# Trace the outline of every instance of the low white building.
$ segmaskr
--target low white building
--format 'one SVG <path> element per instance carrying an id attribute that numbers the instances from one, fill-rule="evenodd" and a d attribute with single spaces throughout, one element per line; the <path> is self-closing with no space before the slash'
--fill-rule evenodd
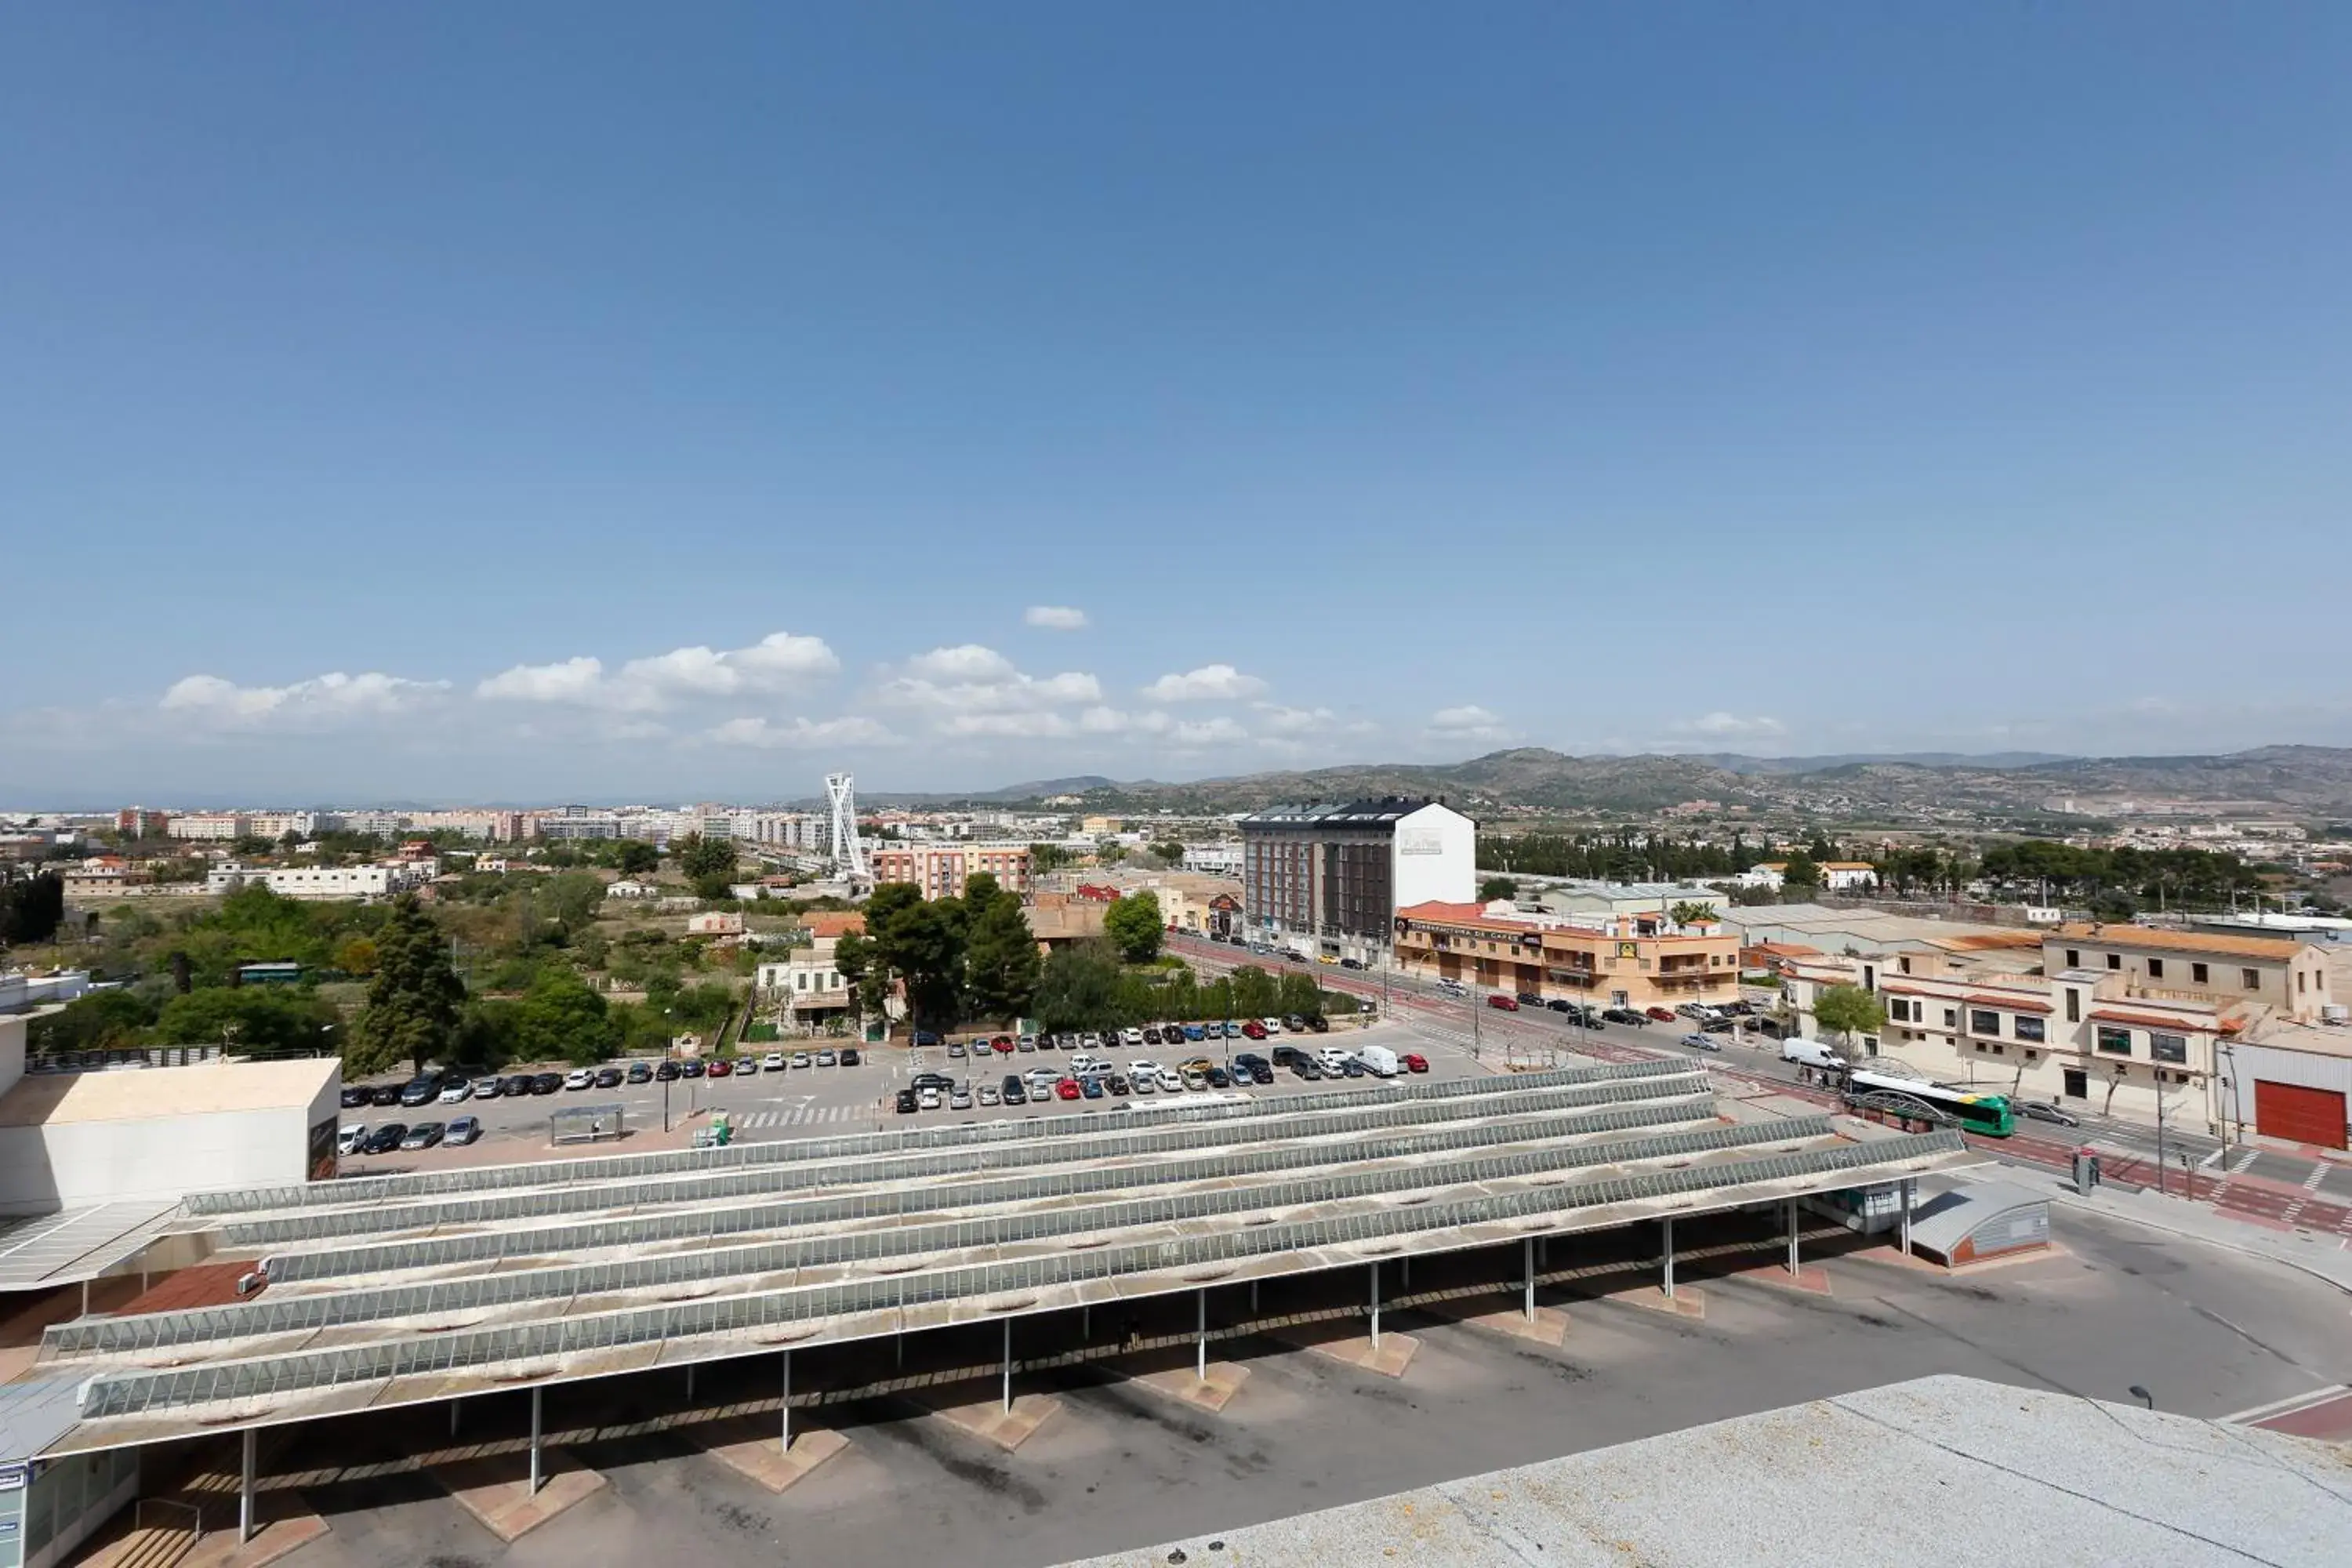
<path id="1" fill-rule="evenodd" d="M 329 868 L 252 868 L 229 860 L 209 869 L 205 890 L 221 896 L 254 882 L 261 882 L 281 897 L 312 900 L 371 900 L 389 897 L 432 877 L 436 863 L 423 862 Z"/>
<path id="2" fill-rule="evenodd" d="M 1875 868 L 1868 862 L 1828 861 L 1820 866 L 1823 889 L 1830 891 L 1856 891 L 1874 889 L 1879 883 Z"/>

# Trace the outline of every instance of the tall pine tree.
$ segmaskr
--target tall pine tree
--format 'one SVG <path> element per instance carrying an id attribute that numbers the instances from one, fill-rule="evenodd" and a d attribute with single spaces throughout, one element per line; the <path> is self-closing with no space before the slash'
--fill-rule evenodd
<path id="1" fill-rule="evenodd" d="M 357 1019 L 345 1052 L 346 1071 L 355 1077 L 381 1071 L 405 1058 L 419 1071 L 430 1058 L 448 1052 L 459 1023 L 465 998 L 464 985 L 452 968 L 438 928 L 413 894 L 396 898 L 385 924 L 375 935 L 378 964 L 365 1006 Z"/>

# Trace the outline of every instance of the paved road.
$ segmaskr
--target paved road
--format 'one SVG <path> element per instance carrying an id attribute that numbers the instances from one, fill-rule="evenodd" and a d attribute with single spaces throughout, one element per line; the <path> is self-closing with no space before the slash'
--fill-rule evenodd
<path id="1" fill-rule="evenodd" d="M 499 1545 L 423 1477 L 357 1482 L 309 1494 L 327 1512 L 332 1533 L 287 1560 L 291 1568 L 359 1568 L 396 1562 L 467 1568 L 621 1568 L 655 1561 L 719 1564 L 943 1563 L 993 1568 L 1047 1563 L 1246 1523 L 1940 1371 L 2119 1401 L 2138 1383 L 2167 1410 L 2213 1417 L 2352 1382 L 2343 1296 L 2291 1271 L 2070 1209 L 2055 1216 L 2063 1253 L 1955 1281 L 1860 1256 L 1829 1263 L 1835 1299 L 1811 1298 L 1748 1279 L 1706 1280 L 1707 1317 L 1696 1324 L 1609 1302 L 1574 1304 L 1565 1348 L 1530 1346 L 1465 1327 L 1391 1314 L 1389 1326 L 1421 1339 L 1421 1352 L 1401 1382 L 1253 1340 L 1232 1348 L 1251 1377 L 1223 1416 L 1200 1415 L 1128 1384 L 1075 1375 L 1023 1384 L 1060 1396 L 1064 1409 L 1018 1454 L 1005 1457 L 892 1401 L 831 1411 L 852 1447 L 790 1494 L 768 1495 L 670 1432 L 593 1444 L 583 1455 L 609 1477 L 609 1489 L 509 1548 Z M 772 1362 L 751 1361 L 736 1384 L 767 1393 Z M 318 1457 L 360 1436 L 320 1436 Z"/>

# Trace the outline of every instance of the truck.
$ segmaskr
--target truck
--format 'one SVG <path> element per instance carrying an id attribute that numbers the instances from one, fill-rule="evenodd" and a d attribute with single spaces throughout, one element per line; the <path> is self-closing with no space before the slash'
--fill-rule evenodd
<path id="1" fill-rule="evenodd" d="M 1819 1040 L 1791 1035 L 1781 1041 L 1780 1057 L 1783 1061 L 1817 1068 L 1837 1070 L 1845 1068 L 1848 1065 L 1845 1058 L 1832 1051 Z"/>

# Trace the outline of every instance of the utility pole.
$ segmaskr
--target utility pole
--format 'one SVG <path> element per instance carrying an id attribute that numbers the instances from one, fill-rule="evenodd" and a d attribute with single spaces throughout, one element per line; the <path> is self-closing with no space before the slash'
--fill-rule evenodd
<path id="1" fill-rule="evenodd" d="M 2157 1137 L 2158 1184 L 2160 1194 L 2166 1193 L 2165 1098 L 2159 1082 L 2157 1094 L 2157 1110 L 2158 1114 Z"/>

